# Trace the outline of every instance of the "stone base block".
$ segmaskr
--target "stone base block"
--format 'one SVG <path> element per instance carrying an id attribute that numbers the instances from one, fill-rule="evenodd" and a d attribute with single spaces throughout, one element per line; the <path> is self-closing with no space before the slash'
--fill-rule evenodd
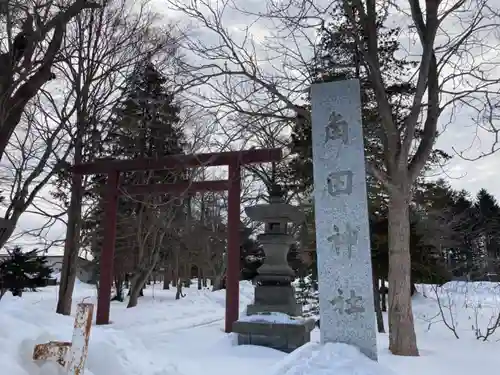
<path id="1" fill-rule="evenodd" d="M 255 304 L 274 304 L 278 305 L 292 303 L 296 303 L 295 289 L 292 285 L 284 286 L 260 285 L 255 288 Z"/>
<path id="2" fill-rule="evenodd" d="M 238 345 L 255 345 L 267 347 L 279 350 L 287 353 L 291 352 L 310 341 L 310 333 L 314 327 L 315 321 L 312 319 L 290 324 L 263 322 L 252 322 L 238 321 L 233 324 L 233 332 L 238 334 Z"/>
<path id="3" fill-rule="evenodd" d="M 297 304 L 295 296 L 295 289 L 289 285 L 278 286 L 268 285 L 260 285 L 255 288 L 255 293 L 254 304 L 247 306 L 247 315 L 254 315 L 259 313 L 278 312 L 293 316 L 298 316 L 302 315 L 302 309 L 301 305 Z"/>
<path id="4" fill-rule="evenodd" d="M 292 316 L 298 316 L 302 315 L 302 305 L 295 303 L 291 304 L 275 305 L 253 304 L 247 306 L 247 315 L 253 315 L 265 313 L 277 312 L 286 314 Z"/>

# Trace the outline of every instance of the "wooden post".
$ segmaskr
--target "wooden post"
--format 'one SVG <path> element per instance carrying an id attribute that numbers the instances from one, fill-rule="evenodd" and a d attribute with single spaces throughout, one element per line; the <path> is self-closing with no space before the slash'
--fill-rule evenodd
<path id="1" fill-rule="evenodd" d="M 69 353 L 68 368 L 68 375 L 83 375 L 86 360 L 88 352 L 88 345 L 92 323 L 93 309 L 93 304 L 88 304 L 82 303 L 78 305 L 75 319 L 73 335 L 71 348 Z"/>
<path id="2" fill-rule="evenodd" d="M 83 375 L 86 360 L 88 352 L 88 345 L 92 321 L 94 304 L 80 303 L 77 307 L 77 311 L 75 319 L 72 342 L 63 342 L 51 341 L 45 344 L 39 344 L 34 347 L 33 360 L 49 360 L 54 361 L 63 367 L 68 375 Z"/>
<path id="3" fill-rule="evenodd" d="M 241 183 L 241 169 L 238 161 L 234 160 L 229 166 L 228 210 L 228 232 L 227 255 L 226 282 L 226 301 L 225 324 L 225 332 L 230 333 L 234 322 L 238 320 L 239 316 L 239 291 L 240 269 L 240 241 L 239 237 L 240 225 L 240 205 Z"/>
<path id="4" fill-rule="evenodd" d="M 98 303 L 96 317 L 96 324 L 99 325 L 109 324 L 110 307 L 111 299 L 111 291 L 113 280 L 114 251 L 115 251 L 118 193 L 117 188 L 118 184 L 119 172 L 114 171 L 109 173 L 106 188 L 106 201 L 104 221 L 104 238 L 99 261 L 100 265 L 100 278 L 98 296 Z"/>

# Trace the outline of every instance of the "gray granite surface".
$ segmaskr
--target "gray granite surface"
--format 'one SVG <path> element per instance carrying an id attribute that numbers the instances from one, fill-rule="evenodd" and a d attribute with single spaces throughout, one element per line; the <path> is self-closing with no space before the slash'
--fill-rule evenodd
<path id="1" fill-rule="evenodd" d="M 312 85 L 312 123 L 314 178 L 314 193 L 319 294 L 322 342 L 339 342 L 354 345 L 370 358 L 377 360 L 376 332 L 372 280 L 372 272 L 367 204 L 365 162 L 360 107 L 360 92 L 358 80 L 349 80 Z"/>

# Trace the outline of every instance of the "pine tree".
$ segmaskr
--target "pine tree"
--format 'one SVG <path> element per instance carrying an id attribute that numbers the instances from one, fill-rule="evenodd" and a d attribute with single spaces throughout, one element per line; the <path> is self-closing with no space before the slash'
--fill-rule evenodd
<path id="1" fill-rule="evenodd" d="M 443 180 L 422 184 L 415 197 L 417 207 L 425 223 L 428 234 L 425 238 L 436 245 L 440 244 L 442 256 L 446 261 L 449 271 L 456 277 L 477 277 L 477 273 L 482 271 L 482 255 L 479 247 L 483 224 L 479 219 L 477 208 L 477 204 L 474 204 L 467 191 L 454 191 L 448 183 Z"/>
<path id="2" fill-rule="evenodd" d="M 495 198 L 484 189 L 481 189 L 477 195 L 477 201 L 475 205 L 475 209 L 479 225 L 481 229 L 481 238 L 482 246 L 485 257 L 485 265 L 487 276 L 496 278 L 499 259 L 500 257 L 500 208 Z"/>
<path id="3" fill-rule="evenodd" d="M 182 130 L 178 127 L 180 107 L 174 103 L 173 95 L 168 91 L 165 85 L 167 81 L 155 68 L 153 64 L 149 62 L 144 65 L 138 67 L 136 73 L 131 79 L 128 98 L 122 104 L 116 114 L 115 123 L 117 127 L 114 133 L 117 139 L 112 145 L 112 154 L 120 158 L 129 159 L 140 157 L 158 157 L 183 153 L 184 137 Z"/>
<path id="4" fill-rule="evenodd" d="M 4 295 L 7 290 L 11 291 L 13 295 L 21 297 L 24 289 L 28 288 L 35 292 L 37 287 L 45 286 L 52 273 L 52 269 L 47 264 L 46 256 L 38 256 L 36 250 L 24 253 L 20 247 L 15 247 L 9 254 L 9 258 L 0 264 L 0 277 L 1 291 L 0 298 Z"/>
<path id="5" fill-rule="evenodd" d="M 139 65 L 130 80 L 126 98 L 118 107 L 113 120 L 112 129 L 107 145 L 103 145 L 104 156 L 119 159 L 156 158 L 183 153 L 185 145 L 183 130 L 179 127 L 180 117 L 180 108 L 167 87 L 167 79 L 161 75 L 151 62 Z M 142 261 L 134 257 L 139 246 L 144 246 L 144 242 L 140 245 L 137 239 L 137 218 L 145 212 L 150 220 L 157 220 L 169 210 L 174 211 L 180 216 L 184 216 L 181 201 L 167 194 L 154 197 L 154 205 L 148 196 L 132 199 L 120 199 L 118 209 L 117 238 L 115 264 L 115 278 L 118 292 L 128 274 Z M 185 171 L 169 170 L 143 171 L 122 173 L 121 184 L 127 185 L 138 184 L 172 183 L 185 177 Z M 86 223 L 85 230 L 94 232 L 91 245 L 94 256 L 98 259 L 102 234 L 101 219 L 103 210 L 102 201 L 95 208 L 91 220 Z M 105 182 L 102 176 L 95 176 L 95 186 L 102 186 Z M 132 276 L 132 285 L 135 277 L 146 278 L 145 274 Z M 123 300 L 122 295 L 117 298 Z"/>
<path id="6" fill-rule="evenodd" d="M 458 245 L 453 248 L 451 254 L 454 274 L 458 276 L 467 276 L 468 279 L 474 279 L 480 265 L 480 255 L 478 251 L 478 247 L 481 227 L 478 219 L 474 205 L 469 193 L 465 191 L 459 191 L 454 198 L 451 211 L 454 218 L 459 218 L 455 229 L 460 235 Z"/>

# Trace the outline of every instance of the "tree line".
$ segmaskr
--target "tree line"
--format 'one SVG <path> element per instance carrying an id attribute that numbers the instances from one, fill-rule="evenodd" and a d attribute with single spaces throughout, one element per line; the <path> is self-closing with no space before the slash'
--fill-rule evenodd
<path id="1" fill-rule="evenodd" d="M 473 198 L 466 190 L 455 191 L 445 180 L 440 179 L 432 182 L 423 182 L 416 192 L 410 208 L 411 213 L 410 220 L 411 281 L 409 289 L 412 296 L 416 291 L 415 284 L 434 284 L 441 285 L 452 280 L 479 281 L 491 281 L 498 282 L 500 278 L 500 253 L 498 249 L 500 238 L 496 229 L 500 222 L 500 207 L 495 197 L 482 188 Z M 389 260 L 388 225 L 387 209 L 379 209 L 370 204 L 370 232 L 375 299 L 377 312 L 387 311 L 387 284 Z M 318 314 L 318 279 L 314 255 L 308 268 L 300 270 L 298 298 L 305 305 L 308 314 Z M 309 225 L 310 231 L 304 242 L 308 248 L 314 248 L 314 243 L 309 243 L 314 237 L 314 225 Z M 384 324 L 379 314 L 378 324 L 380 332 L 384 332 Z"/>

